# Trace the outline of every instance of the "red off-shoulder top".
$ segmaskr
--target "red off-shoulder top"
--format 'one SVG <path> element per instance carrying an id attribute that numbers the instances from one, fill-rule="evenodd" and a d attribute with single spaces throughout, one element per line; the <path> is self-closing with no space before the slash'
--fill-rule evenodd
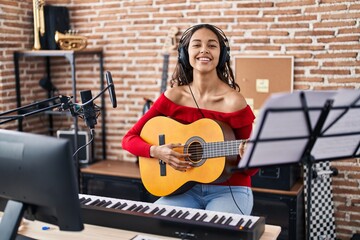
<path id="1" fill-rule="evenodd" d="M 249 105 L 239 111 L 227 113 L 203 109 L 200 111 L 196 108 L 178 105 L 169 99 L 163 94 L 162 93 L 152 106 L 136 124 L 127 132 L 122 141 L 122 148 L 137 156 L 140 156 L 150 158 L 150 149 L 151 145 L 141 139 L 140 134 L 145 123 L 150 119 L 156 116 L 167 116 L 183 124 L 188 124 L 200 119 L 203 118 L 201 112 L 206 116 L 204 117 L 223 122 L 227 124 L 233 129 L 236 139 L 249 139 L 252 129 L 252 125 L 255 117 Z M 236 172 L 225 182 L 219 185 L 245 186 L 251 186 L 251 176 L 255 174 L 259 170 L 255 169 L 250 169 L 240 172 Z"/>

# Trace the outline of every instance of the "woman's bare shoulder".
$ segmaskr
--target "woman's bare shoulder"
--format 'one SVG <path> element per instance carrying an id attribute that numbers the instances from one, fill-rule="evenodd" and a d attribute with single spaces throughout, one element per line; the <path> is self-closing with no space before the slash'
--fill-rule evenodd
<path id="1" fill-rule="evenodd" d="M 247 103 L 245 97 L 239 92 L 235 90 L 231 90 L 227 95 L 225 98 L 225 103 L 229 112 L 233 112 L 238 111 L 246 107 L 247 105 Z"/>
<path id="2" fill-rule="evenodd" d="M 177 86 L 167 89 L 164 93 L 164 95 L 170 100 L 175 103 L 180 103 L 183 98 L 184 94 L 186 94 L 187 87 L 186 89 L 185 86 Z"/>

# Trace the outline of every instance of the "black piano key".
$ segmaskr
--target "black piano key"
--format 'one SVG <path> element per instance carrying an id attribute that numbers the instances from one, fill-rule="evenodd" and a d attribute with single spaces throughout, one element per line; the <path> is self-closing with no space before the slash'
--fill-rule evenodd
<path id="1" fill-rule="evenodd" d="M 97 204 L 101 201 L 98 199 L 97 199 L 92 202 L 88 204 L 91 206 L 96 206 L 96 204 Z"/>
<path id="2" fill-rule="evenodd" d="M 190 213 L 191 212 L 187 211 L 178 218 L 180 218 L 185 219 Z"/>
<path id="3" fill-rule="evenodd" d="M 225 221 L 224 225 L 229 225 L 233 220 L 233 218 L 231 216 Z"/>
<path id="4" fill-rule="evenodd" d="M 106 207 L 110 205 L 111 204 L 113 203 L 111 201 L 107 201 L 106 203 L 101 206 L 102 207 Z"/>
<path id="5" fill-rule="evenodd" d="M 141 205 L 137 206 L 137 207 L 132 210 L 136 212 L 137 212 L 141 210 L 143 207 L 143 205 Z"/>
<path id="6" fill-rule="evenodd" d="M 138 205 L 134 204 L 132 205 L 127 209 L 125 210 L 131 211 L 137 207 L 137 206 Z"/>
<path id="7" fill-rule="evenodd" d="M 148 206 L 146 206 L 140 210 L 139 211 L 139 212 L 143 212 L 143 213 L 150 209 L 150 207 Z"/>
<path id="8" fill-rule="evenodd" d="M 122 202 L 118 202 L 116 203 L 109 208 L 115 209 L 122 204 L 120 203 Z"/>
<path id="9" fill-rule="evenodd" d="M 244 221 L 244 220 L 242 217 L 236 225 L 237 228 L 241 228 L 239 227 L 243 228 L 241 226 Z"/>
<path id="10" fill-rule="evenodd" d="M 175 218 L 179 218 L 183 213 L 183 211 L 181 210 L 177 211 L 179 212 L 175 212 L 177 213 L 172 216 Z"/>
<path id="11" fill-rule="evenodd" d="M 172 217 L 176 212 L 176 210 L 172 209 L 166 216 L 168 217 Z"/>
<path id="12" fill-rule="evenodd" d="M 249 219 L 244 226 L 244 228 L 249 228 L 252 223 L 252 221 L 253 220 Z"/>
<path id="13" fill-rule="evenodd" d="M 122 209 L 126 207 L 127 206 L 129 205 L 127 203 L 123 203 L 121 204 L 117 207 L 115 208 L 118 209 Z"/>
<path id="14" fill-rule="evenodd" d="M 206 218 L 207 218 L 208 215 L 205 213 L 198 219 L 198 221 L 202 221 Z"/>
<path id="15" fill-rule="evenodd" d="M 106 201 L 104 200 L 102 200 L 100 201 L 93 206 L 100 206 L 106 203 Z"/>
<path id="16" fill-rule="evenodd" d="M 83 203 L 81 202 L 85 200 L 85 197 L 81 197 L 79 200 L 80 203 Z"/>
<path id="17" fill-rule="evenodd" d="M 198 220 L 196 219 L 200 216 L 199 212 L 195 212 L 197 213 L 190 219 L 193 220 Z"/>
<path id="18" fill-rule="evenodd" d="M 209 221 L 212 223 L 216 223 L 214 222 L 218 219 L 218 215 L 214 215 L 214 217 Z"/>
<path id="19" fill-rule="evenodd" d="M 221 224 L 225 221 L 226 217 L 224 216 L 223 216 L 216 222 L 219 224 Z"/>
<path id="20" fill-rule="evenodd" d="M 155 215 L 160 215 L 166 211 L 165 207 L 164 209 L 163 207 L 162 209 L 155 213 Z"/>
<path id="21" fill-rule="evenodd" d="M 84 200 L 80 203 L 83 204 L 84 204 L 84 205 L 92 200 L 90 199 L 92 198 L 88 198 Z"/>
<path id="22" fill-rule="evenodd" d="M 155 213 L 159 211 L 159 207 L 155 207 L 150 213 L 151 214 L 157 214 Z"/>

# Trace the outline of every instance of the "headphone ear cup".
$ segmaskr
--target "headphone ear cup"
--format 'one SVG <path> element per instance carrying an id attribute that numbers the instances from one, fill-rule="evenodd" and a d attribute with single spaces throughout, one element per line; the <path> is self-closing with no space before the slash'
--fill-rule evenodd
<path id="1" fill-rule="evenodd" d="M 218 67 L 221 68 L 225 66 L 226 62 L 230 60 L 230 56 L 229 53 L 228 48 L 227 46 L 223 46 L 221 50 L 221 55 L 220 53 Z"/>
<path id="2" fill-rule="evenodd" d="M 178 50 L 178 62 L 185 68 L 190 68 L 190 65 L 188 57 L 188 53 L 184 46 L 180 46 Z"/>

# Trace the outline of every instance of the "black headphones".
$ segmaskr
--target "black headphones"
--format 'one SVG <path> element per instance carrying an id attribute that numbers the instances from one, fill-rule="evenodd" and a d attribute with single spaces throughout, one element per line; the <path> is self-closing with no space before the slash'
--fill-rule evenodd
<path id="1" fill-rule="evenodd" d="M 186 69 L 190 69 L 191 67 L 190 63 L 189 62 L 189 57 L 187 47 L 183 42 L 186 38 L 190 37 L 189 34 L 191 34 L 197 30 L 201 28 L 206 28 L 212 30 L 219 38 L 221 47 L 219 59 L 219 63 L 218 63 L 217 67 L 220 68 L 224 67 L 226 62 L 230 61 L 230 48 L 228 42 L 228 40 L 224 32 L 219 28 L 213 25 L 207 24 L 200 24 L 191 27 L 184 31 L 184 32 L 181 38 L 180 38 L 178 50 L 178 62 Z"/>

